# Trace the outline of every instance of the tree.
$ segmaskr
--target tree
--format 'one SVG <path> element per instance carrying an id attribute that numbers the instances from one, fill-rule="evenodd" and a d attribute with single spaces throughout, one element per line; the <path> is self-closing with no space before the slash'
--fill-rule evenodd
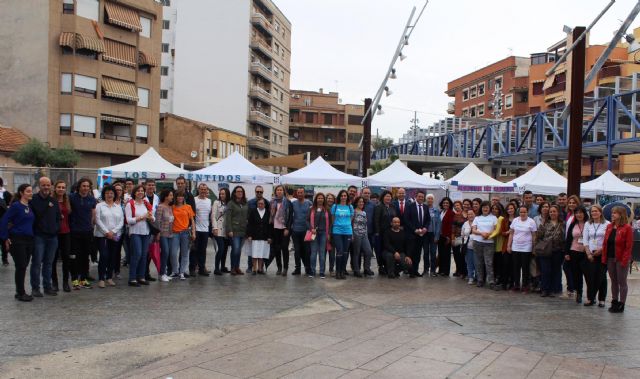
<path id="1" fill-rule="evenodd" d="M 34 138 L 32 138 L 11 156 L 15 161 L 23 165 L 39 167 L 51 167 L 68 168 L 76 166 L 80 159 L 80 154 L 74 150 L 72 146 L 66 145 L 58 149 L 52 149 L 44 143 Z"/>
<path id="2" fill-rule="evenodd" d="M 374 174 L 379 172 L 385 169 L 386 168 L 396 160 L 399 158 L 397 155 L 390 155 L 388 159 L 384 161 L 376 161 L 372 164 L 370 168 L 371 174 Z"/>
<path id="3" fill-rule="evenodd" d="M 387 137 L 377 137 L 373 139 L 372 144 L 373 150 L 378 150 L 387 148 L 393 146 L 394 143 L 393 138 Z"/>

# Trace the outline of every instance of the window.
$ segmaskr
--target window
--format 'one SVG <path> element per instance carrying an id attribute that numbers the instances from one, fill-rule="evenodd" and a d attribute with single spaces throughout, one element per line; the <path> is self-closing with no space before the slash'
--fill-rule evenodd
<path id="1" fill-rule="evenodd" d="M 463 89 L 462 94 L 462 100 L 465 101 L 469 99 L 469 89 L 467 88 L 465 89 Z"/>
<path id="2" fill-rule="evenodd" d="M 138 106 L 141 107 L 148 108 L 149 106 L 149 89 L 139 88 L 137 89 L 139 99 L 138 102 Z"/>
<path id="3" fill-rule="evenodd" d="M 277 137 L 277 134 L 273 133 L 273 144 L 277 144 L 277 139 L 278 141 Z"/>
<path id="4" fill-rule="evenodd" d="M 226 142 L 221 142 L 221 154 L 220 158 L 225 158 L 226 156 L 226 150 L 227 146 Z"/>
<path id="5" fill-rule="evenodd" d="M 283 124 L 284 120 L 283 122 L 284 118 L 284 114 L 280 113 L 279 123 L 282 124 Z"/>
<path id="6" fill-rule="evenodd" d="M 161 90 L 160 91 L 160 98 L 163 99 L 167 99 L 168 97 L 168 90 L 163 89 Z"/>
<path id="7" fill-rule="evenodd" d="M 283 138 L 280 134 L 278 137 L 278 144 L 281 145 L 283 144 Z"/>
<path id="8" fill-rule="evenodd" d="M 501 89 L 503 85 L 503 83 L 502 76 L 500 76 L 495 78 L 495 87 L 499 89 Z"/>
<path id="9" fill-rule="evenodd" d="M 162 53 L 168 53 L 169 51 L 169 44 L 167 43 L 162 43 L 161 48 Z"/>
<path id="10" fill-rule="evenodd" d="M 76 0 L 77 7 L 76 12 L 78 16 L 90 19 L 98 22 L 99 14 L 99 0 Z"/>
<path id="11" fill-rule="evenodd" d="M 275 121 L 275 119 L 276 121 L 278 117 L 277 115 L 277 111 L 273 110 L 271 112 L 271 119 Z"/>
<path id="12" fill-rule="evenodd" d="M 74 14 L 74 0 L 64 0 L 63 3 L 63 14 Z"/>
<path id="13" fill-rule="evenodd" d="M 170 20 L 163 20 L 162 23 L 162 29 L 166 30 L 170 29 Z"/>
<path id="14" fill-rule="evenodd" d="M 477 116 L 480 117 L 484 116 L 485 114 L 485 105 L 483 104 L 479 104 L 477 107 Z"/>
<path id="15" fill-rule="evenodd" d="M 146 144 L 148 140 L 148 125 L 144 124 L 137 124 L 136 131 L 136 142 L 139 143 L 144 143 Z"/>
<path id="16" fill-rule="evenodd" d="M 74 115 L 73 120 L 74 127 L 73 128 L 74 135 L 94 138 L 96 131 L 96 118 L 94 117 L 78 115 Z"/>
<path id="17" fill-rule="evenodd" d="M 513 106 L 513 95 L 511 94 L 505 96 L 505 108 L 508 109 L 512 108 Z"/>
<path id="18" fill-rule="evenodd" d="M 464 108 L 462 111 L 462 117 L 469 117 L 469 110 L 468 108 Z"/>
<path id="19" fill-rule="evenodd" d="M 140 32 L 140 36 L 143 37 L 150 38 L 151 36 L 151 19 L 144 17 L 140 16 L 140 22 L 142 27 L 142 31 Z"/>
<path id="20" fill-rule="evenodd" d="M 474 86 L 470 88 L 469 93 L 469 97 L 472 98 L 476 98 L 477 96 L 477 88 L 478 87 Z"/>
<path id="21" fill-rule="evenodd" d="M 348 136 L 348 143 L 355 143 L 359 144 L 363 136 L 363 134 L 361 133 L 349 133 Z"/>
<path id="22" fill-rule="evenodd" d="M 314 114 L 309 112 L 305 112 L 305 123 L 313 123 L 314 121 Z"/>
<path id="23" fill-rule="evenodd" d="M 477 92 L 478 96 L 483 96 L 485 93 L 485 83 L 483 82 L 484 83 L 479 83 L 477 86 Z"/>
<path id="24" fill-rule="evenodd" d="M 506 168 L 500 168 L 500 174 L 498 175 L 503 176 L 508 176 L 509 172 L 508 174 L 508 169 Z"/>
<path id="25" fill-rule="evenodd" d="M 71 133 L 71 114 L 60 114 L 60 134 L 63 135 L 70 135 Z"/>
<path id="26" fill-rule="evenodd" d="M 276 20 L 276 23 L 275 21 L 273 25 L 274 27 L 275 31 L 279 31 L 280 27 L 280 25 Z"/>
<path id="27" fill-rule="evenodd" d="M 277 65 L 273 64 L 273 71 L 276 77 L 279 77 L 279 69 Z"/>
<path id="28" fill-rule="evenodd" d="M 71 94 L 72 92 L 72 74 L 68 73 L 62 73 L 61 76 L 61 94 Z"/>
<path id="29" fill-rule="evenodd" d="M 95 98 L 97 89 L 97 79 L 92 77 L 75 74 L 74 82 L 74 90 L 77 95 Z"/>
<path id="30" fill-rule="evenodd" d="M 542 82 L 536 82 L 538 83 L 533 83 L 532 92 L 533 95 L 541 95 L 544 93 L 543 88 L 544 83 Z"/>
<path id="31" fill-rule="evenodd" d="M 476 107 L 474 106 L 473 105 L 470 109 L 470 116 L 471 118 L 475 118 L 476 116 Z"/>
<path id="32" fill-rule="evenodd" d="M 311 106 L 312 102 L 311 98 L 305 98 L 304 101 L 304 105 L 307 106 Z"/>
<path id="33" fill-rule="evenodd" d="M 163 6 L 167 6 L 167 7 L 171 6 L 171 1 L 169 0 L 161 0 L 161 2 Z"/>
<path id="34" fill-rule="evenodd" d="M 169 68 L 166 66 L 161 66 L 161 76 L 167 76 L 168 74 Z"/>
<path id="35" fill-rule="evenodd" d="M 332 125 L 333 123 L 333 115 L 331 114 L 324 114 L 324 124 L 327 125 Z"/>
<path id="36" fill-rule="evenodd" d="M 283 92 L 280 92 L 280 102 L 283 102 L 284 100 L 284 96 Z"/>

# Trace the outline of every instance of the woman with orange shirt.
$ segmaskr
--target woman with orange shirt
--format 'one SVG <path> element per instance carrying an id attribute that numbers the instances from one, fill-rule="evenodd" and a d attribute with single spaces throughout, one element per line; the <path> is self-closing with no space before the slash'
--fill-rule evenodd
<path id="1" fill-rule="evenodd" d="M 196 235 L 195 222 L 195 214 L 191 206 L 185 204 L 185 192 L 179 190 L 175 195 L 173 210 L 174 221 L 173 222 L 173 237 L 171 249 L 171 266 L 173 270 L 171 277 L 179 277 L 181 281 L 189 277 L 188 271 L 189 263 L 189 249 L 190 241 L 194 240 Z M 178 265 L 178 257 L 180 257 L 180 261 Z"/>

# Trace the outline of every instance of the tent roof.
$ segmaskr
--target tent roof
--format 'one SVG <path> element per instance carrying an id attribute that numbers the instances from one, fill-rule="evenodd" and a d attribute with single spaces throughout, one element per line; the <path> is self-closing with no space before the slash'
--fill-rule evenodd
<path id="1" fill-rule="evenodd" d="M 540 162 L 539 164 L 532 168 L 524 174 L 507 183 L 513 185 L 519 188 L 524 188 L 524 190 L 529 190 L 536 194 L 549 195 L 556 195 L 561 192 L 566 191 L 567 187 L 567 179 L 558 173 L 544 162 Z"/>
<path id="2" fill-rule="evenodd" d="M 462 186 L 495 186 L 506 187 L 510 185 L 499 181 L 491 177 L 482 171 L 473 163 L 469 163 L 464 169 L 454 176 L 446 181 L 447 183 Z"/>
<path id="3" fill-rule="evenodd" d="M 288 174 L 282 176 L 280 180 L 282 184 L 316 185 L 361 185 L 363 179 L 359 177 L 347 174 L 334 168 L 321 157 L 318 157 L 308 165 L 300 169 Z"/>
<path id="4" fill-rule="evenodd" d="M 138 157 L 128 162 L 99 169 L 106 174 L 109 170 L 112 177 L 118 178 L 121 177 L 131 177 L 133 173 L 146 173 L 146 178 L 161 179 L 174 179 L 182 175 L 186 176 L 189 172 L 172 164 L 160 156 L 160 155 L 152 146 L 147 151 Z"/>
<path id="5" fill-rule="evenodd" d="M 249 161 L 238 152 L 236 151 L 221 161 L 210 166 L 191 172 L 195 176 L 194 180 L 211 181 L 206 177 L 221 176 L 240 176 L 240 180 L 233 181 L 254 182 L 264 182 L 273 183 L 273 178 L 277 175 L 258 167 Z M 220 181 L 214 178 L 212 181 Z M 226 179 L 222 181 L 228 181 Z"/>
<path id="6" fill-rule="evenodd" d="M 383 170 L 366 178 L 369 186 L 388 186 L 416 188 L 426 188 L 435 189 L 444 188 L 447 184 L 443 181 L 430 178 L 418 174 L 411 170 L 403 163 L 399 160 L 395 160 L 394 162 Z"/>
<path id="7" fill-rule="evenodd" d="M 607 171 L 599 176 L 599 177 L 587 182 L 581 184 L 581 195 L 585 197 L 594 197 L 597 195 L 608 195 L 634 197 L 640 197 L 640 188 L 625 182 L 617 177 L 617 176 L 610 171 Z"/>

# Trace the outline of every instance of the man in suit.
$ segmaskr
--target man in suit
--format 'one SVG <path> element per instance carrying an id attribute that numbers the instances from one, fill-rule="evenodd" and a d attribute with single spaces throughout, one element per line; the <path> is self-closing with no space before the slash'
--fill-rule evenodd
<path id="1" fill-rule="evenodd" d="M 416 195 L 416 201 L 406 206 L 404 217 L 404 221 L 405 233 L 409 242 L 409 249 L 412 260 L 412 266 L 410 270 L 410 277 L 422 276 L 419 272 L 420 258 L 423 248 L 425 252 L 425 273 L 429 264 L 427 260 L 429 248 L 428 237 L 428 231 L 431 220 L 429 210 L 424 203 L 425 197 L 425 193 L 419 190 Z"/>
<path id="2" fill-rule="evenodd" d="M 424 268 L 423 275 L 426 276 L 430 273 L 431 277 L 436 277 L 436 261 L 437 249 L 441 226 L 440 211 L 434 206 L 435 198 L 433 194 L 428 194 L 426 197 L 426 204 L 430 216 L 430 220 L 426 237 L 426 246 L 424 250 Z"/>
<path id="3" fill-rule="evenodd" d="M 400 218 L 401 224 L 404 228 L 405 223 L 404 220 L 404 215 L 407 209 L 407 206 L 413 202 L 410 199 L 406 198 L 406 192 L 404 188 L 399 188 L 396 194 L 396 198 L 392 204 L 397 214 Z"/>

